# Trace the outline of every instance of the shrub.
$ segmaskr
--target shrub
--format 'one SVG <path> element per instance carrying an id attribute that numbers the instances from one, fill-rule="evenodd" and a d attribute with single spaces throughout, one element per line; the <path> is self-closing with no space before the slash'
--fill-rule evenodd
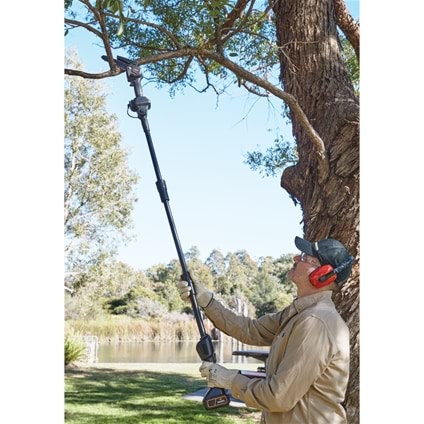
<path id="1" fill-rule="evenodd" d="M 64 352 L 64 361 L 65 367 L 73 362 L 84 359 L 86 355 L 84 342 L 80 339 L 73 333 L 69 333 L 65 335 Z"/>

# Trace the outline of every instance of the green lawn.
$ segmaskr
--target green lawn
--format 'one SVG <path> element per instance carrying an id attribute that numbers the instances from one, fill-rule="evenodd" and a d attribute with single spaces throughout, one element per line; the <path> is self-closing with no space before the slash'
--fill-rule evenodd
<path id="1" fill-rule="evenodd" d="M 198 377 L 198 363 L 188 367 L 183 364 L 156 364 L 160 366 L 143 369 L 127 367 L 113 368 L 98 366 L 90 368 L 80 367 L 65 370 L 65 424 L 112 424 L 173 423 L 177 424 L 184 423 L 201 424 L 205 423 L 222 424 L 255 424 L 259 422 L 260 412 L 246 408 L 223 407 L 212 411 L 206 411 L 200 402 L 184 400 L 183 396 L 205 387 L 205 381 Z"/>

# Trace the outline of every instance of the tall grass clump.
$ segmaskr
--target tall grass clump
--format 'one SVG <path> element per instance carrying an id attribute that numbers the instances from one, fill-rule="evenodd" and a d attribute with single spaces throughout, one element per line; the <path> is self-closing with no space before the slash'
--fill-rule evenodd
<path id="1" fill-rule="evenodd" d="M 86 356 L 86 350 L 85 345 L 82 339 L 73 331 L 68 330 L 65 334 L 64 349 L 64 365 L 66 366 L 76 361 L 84 360 Z"/>

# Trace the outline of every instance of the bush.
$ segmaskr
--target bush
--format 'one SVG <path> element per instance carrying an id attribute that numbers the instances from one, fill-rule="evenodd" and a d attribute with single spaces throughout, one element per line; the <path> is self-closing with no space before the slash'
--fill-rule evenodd
<path id="1" fill-rule="evenodd" d="M 65 335 L 64 354 L 64 361 L 65 367 L 73 362 L 84 359 L 86 355 L 84 342 L 80 339 L 73 333 L 69 333 Z"/>

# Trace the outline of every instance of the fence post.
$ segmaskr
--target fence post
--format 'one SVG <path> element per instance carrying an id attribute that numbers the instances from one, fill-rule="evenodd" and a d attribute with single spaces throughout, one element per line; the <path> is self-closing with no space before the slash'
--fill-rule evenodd
<path id="1" fill-rule="evenodd" d="M 86 362 L 90 363 L 94 363 L 98 362 L 98 348 L 99 344 L 97 336 L 83 336 L 82 335 L 85 346 L 86 354 Z"/>

